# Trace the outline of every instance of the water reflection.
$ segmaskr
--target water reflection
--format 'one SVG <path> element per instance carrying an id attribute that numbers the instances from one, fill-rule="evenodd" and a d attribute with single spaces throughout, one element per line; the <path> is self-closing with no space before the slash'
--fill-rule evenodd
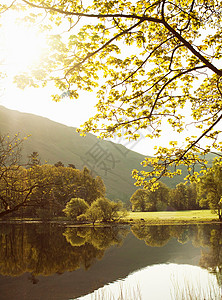
<path id="1" fill-rule="evenodd" d="M 78 298 L 80 300 L 97 300 L 101 299 L 106 300 L 145 300 L 149 299 L 156 300 L 189 300 L 221 300 L 221 291 L 214 276 L 205 270 L 200 268 L 200 267 L 188 265 L 166 264 L 161 264 L 159 265 L 149 266 L 131 274 L 124 279 L 109 284 L 85 296 Z"/>
<path id="2" fill-rule="evenodd" d="M 126 226 L 95 227 L 69 227 L 53 224 L 0 224 L 0 275 L 1 299 L 7 300 L 12 299 L 16 289 L 17 299 L 39 299 L 49 300 L 74 299 L 89 294 L 110 283 L 109 288 L 118 289 L 125 293 L 130 293 L 137 300 L 141 292 L 141 299 L 148 299 L 147 295 L 155 285 L 156 277 L 156 293 L 165 289 L 170 295 L 172 300 L 176 292 L 173 287 L 183 286 L 181 282 L 188 282 L 184 275 L 188 274 L 190 291 L 191 285 L 198 286 L 199 291 L 202 286 L 206 292 L 203 282 L 208 281 L 207 286 L 216 287 L 214 292 L 218 293 L 218 287 L 221 287 L 222 269 L 222 225 L 218 224 L 211 225 L 157 226 L 147 226 L 139 224 L 135 225 L 130 228 Z M 199 264 L 199 267 L 189 266 L 183 264 Z M 150 299 L 168 299 L 166 298 L 155 298 L 153 294 Z M 202 279 L 195 283 L 195 278 Z M 128 294 L 124 299 L 130 299 Z M 104 289 L 98 292 L 104 293 Z M 130 288 L 124 287 L 129 284 Z M 149 290 L 145 289 L 149 286 Z"/>
<path id="3" fill-rule="evenodd" d="M 170 225 L 148 226 L 139 224 L 131 226 L 131 229 L 134 235 L 139 239 L 144 240 L 147 245 L 153 247 L 161 247 L 167 244 L 172 238 L 176 238 L 179 243 L 184 244 L 188 242 L 190 239 L 195 244 L 196 244 L 195 240 L 198 240 L 197 244 L 199 244 L 196 246 L 200 246 L 200 243 L 198 235 L 199 235 L 199 227 L 198 225 L 194 226 L 188 225 Z M 204 233 L 207 227 L 203 225 L 201 227 Z"/>
<path id="4" fill-rule="evenodd" d="M 123 240 L 129 232 L 129 228 L 127 227 L 119 227 L 115 226 L 113 227 L 81 227 L 67 228 L 63 234 L 66 238 L 67 242 L 71 244 L 74 247 L 78 246 L 78 247 L 91 244 L 94 248 L 101 250 L 105 250 L 110 247 L 114 245 L 121 245 L 123 241 Z"/>
<path id="5" fill-rule="evenodd" d="M 46 225 L 38 224 L 24 224 L 20 225 L 1 225 L 0 230 L 0 274 L 7 276 L 17 276 L 27 272 L 31 272 L 30 280 L 34 283 L 39 282 L 33 277 L 37 275 L 49 275 L 57 273 L 61 274 L 67 271 L 73 271 L 81 267 L 87 270 L 94 263 L 96 259 L 101 259 L 105 252 L 105 250 L 113 245 L 121 245 L 123 240 L 129 232 L 129 228 L 125 227 L 121 227 L 81 228 L 82 227 L 67 228 L 50 224 Z"/>
<path id="6" fill-rule="evenodd" d="M 157 247 L 161 247 L 169 242 L 170 239 L 175 238 L 181 243 L 184 244 L 191 240 L 193 245 L 197 247 L 202 247 L 201 258 L 199 264 L 201 267 L 205 268 L 216 275 L 218 283 L 221 287 L 222 283 L 222 224 L 206 225 L 199 225 L 192 226 L 191 225 L 177 226 L 173 225 L 169 226 L 150 226 L 138 225 L 132 226 L 131 230 L 137 238 L 144 240 L 148 246 Z"/>

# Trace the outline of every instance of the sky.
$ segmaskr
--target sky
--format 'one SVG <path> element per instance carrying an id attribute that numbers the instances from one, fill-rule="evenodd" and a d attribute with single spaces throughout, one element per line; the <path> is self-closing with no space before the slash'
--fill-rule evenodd
<path id="1" fill-rule="evenodd" d="M 215 276 L 206 270 L 196 266 L 181 264 L 161 264 L 149 266 L 131 273 L 126 277 L 110 283 L 99 289 L 94 291 L 94 292 L 79 298 L 81 300 L 85 300 L 107 298 L 111 295 L 119 299 L 123 297 L 132 299 L 135 294 L 138 295 L 138 299 L 148 299 L 158 300 L 162 299 L 166 300 L 177 299 L 190 299 L 192 294 L 196 300 L 199 296 L 203 299 L 209 299 L 210 295 L 215 300 L 220 293 L 220 289 Z M 152 297 L 147 297 L 148 295 L 152 295 Z"/>
<path id="2" fill-rule="evenodd" d="M 20 111 L 34 114 L 42 116 L 63 124 L 74 127 L 78 127 L 86 121 L 96 113 L 95 105 L 97 101 L 96 96 L 93 92 L 81 92 L 79 99 L 71 100 L 67 97 L 63 98 L 61 102 L 56 102 L 52 101 L 51 96 L 54 86 L 48 86 L 45 88 L 25 88 L 24 90 L 17 88 L 13 81 L 14 76 L 22 72 L 27 71 L 30 65 L 39 65 L 41 54 L 44 50 L 46 43 L 44 35 L 39 35 L 35 27 L 29 27 L 16 23 L 14 15 L 10 14 L 2 17 L 2 21 L 3 26 L 0 29 L 0 37 L 1 43 L 0 50 L 2 59 L 1 63 L 1 70 L 5 70 L 7 74 L 6 78 L 0 80 L 0 104 L 8 108 Z M 121 138 L 116 138 L 112 141 L 121 143 L 130 149 L 145 155 L 154 155 L 154 146 L 158 145 L 168 146 L 169 133 L 176 139 L 179 140 L 183 138 L 185 133 L 179 135 L 175 132 L 169 132 L 169 126 L 163 131 L 162 138 L 153 140 L 143 138 L 150 131 L 149 127 L 145 132 L 140 132 L 141 136 L 138 141 L 130 142 Z"/>

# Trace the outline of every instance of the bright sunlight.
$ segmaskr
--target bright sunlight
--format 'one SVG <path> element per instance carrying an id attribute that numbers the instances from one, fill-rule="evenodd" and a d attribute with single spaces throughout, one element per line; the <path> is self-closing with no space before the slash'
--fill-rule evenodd
<path id="1" fill-rule="evenodd" d="M 24 23 L 18 22 L 12 17 L 9 23 L 4 22 L 1 31 L 2 38 L 1 36 L 2 43 L 1 50 L 3 53 L 3 63 L 7 69 L 7 75 L 12 76 L 21 72 L 27 71 L 29 67 L 32 67 L 41 63 L 41 58 L 43 54 L 46 47 L 46 39 L 43 34 L 38 32 L 34 27 L 28 26 Z"/>

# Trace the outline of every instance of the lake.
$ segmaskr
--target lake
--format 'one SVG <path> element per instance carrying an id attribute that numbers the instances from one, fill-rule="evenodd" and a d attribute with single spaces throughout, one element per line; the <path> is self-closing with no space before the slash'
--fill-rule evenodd
<path id="1" fill-rule="evenodd" d="M 12 224 L 0 223 L 0 300 L 7 300 L 58 300 L 79 299 L 83 300 L 112 299 L 116 300 L 127 299 L 175 300 L 182 299 L 215 299 L 221 300 L 222 272 L 222 224 L 205 225 L 201 224 L 179 226 L 175 225 L 165 226 L 147 226 L 141 223 L 131 226 L 84 227 L 66 226 L 61 224 L 35 223 Z"/>

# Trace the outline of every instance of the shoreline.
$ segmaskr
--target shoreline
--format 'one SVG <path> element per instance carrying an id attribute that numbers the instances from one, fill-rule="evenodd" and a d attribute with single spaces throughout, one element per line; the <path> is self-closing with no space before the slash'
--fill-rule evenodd
<path id="1" fill-rule="evenodd" d="M 13 219 L 11 220 L 0 220 L 0 225 L 3 224 L 56 224 L 64 226 L 81 227 L 102 227 L 123 226 L 132 226 L 136 225 L 145 226 L 156 226 L 161 225 L 165 226 L 174 225 L 188 225 L 209 224 L 207 225 L 214 224 L 222 224 L 222 222 L 218 220 L 210 220 L 212 221 L 206 220 L 163 220 L 148 220 L 144 221 L 138 220 L 129 221 L 127 220 L 123 220 L 115 222 L 111 222 L 103 223 L 102 222 L 94 224 L 90 223 L 76 223 L 72 221 L 62 220 L 17 220 Z"/>
<path id="2" fill-rule="evenodd" d="M 117 220 L 112 221 L 108 222 L 96 222 L 93 226 L 92 222 L 76 222 L 67 218 L 63 217 L 56 217 L 52 219 L 28 218 L 4 218 L 0 219 L 0 224 L 26 224 L 48 224 L 46 223 L 54 224 L 58 224 L 66 226 L 89 227 L 127 225 L 131 226 L 136 225 L 188 225 L 197 224 L 222 224 L 222 222 L 216 214 L 214 214 L 209 210 L 197 210 L 195 211 L 181 211 L 167 212 L 163 211 L 153 212 L 128 212 L 128 215 Z"/>

